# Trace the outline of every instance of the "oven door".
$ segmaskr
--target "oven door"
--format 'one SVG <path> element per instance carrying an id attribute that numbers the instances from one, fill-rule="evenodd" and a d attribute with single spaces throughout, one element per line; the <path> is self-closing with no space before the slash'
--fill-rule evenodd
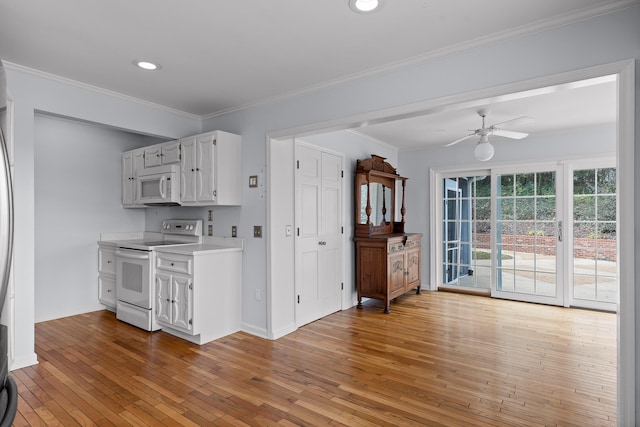
<path id="1" fill-rule="evenodd" d="M 124 248 L 119 247 L 116 252 L 116 293 L 118 300 L 149 310 L 152 309 L 152 294 L 151 289 L 152 285 L 153 251 Z"/>

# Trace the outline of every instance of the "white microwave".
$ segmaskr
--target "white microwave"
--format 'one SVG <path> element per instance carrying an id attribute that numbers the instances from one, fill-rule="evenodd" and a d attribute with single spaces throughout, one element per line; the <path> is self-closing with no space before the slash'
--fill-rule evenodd
<path id="1" fill-rule="evenodd" d="M 180 205 L 180 175 L 178 165 L 164 165 L 144 169 L 138 173 L 136 184 L 136 202 L 140 204 L 162 206 L 173 206 Z"/>

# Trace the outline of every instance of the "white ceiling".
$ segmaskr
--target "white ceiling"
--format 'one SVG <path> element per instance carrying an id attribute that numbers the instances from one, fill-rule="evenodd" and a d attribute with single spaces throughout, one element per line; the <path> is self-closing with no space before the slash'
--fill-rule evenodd
<path id="1" fill-rule="evenodd" d="M 359 128 L 357 132 L 386 143 L 396 146 L 402 150 L 424 148 L 428 146 L 443 147 L 447 144 L 472 133 L 482 127 L 482 118 L 478 115 L 479 110 L 485 110 L 486 114 L 485 123 L 486 127 L 524 116 L 533 119 L 527 123 L 513 126 L 505 125 L 504 129 L 534 134 L 616 123 L 617 115 L 617 83 L 614 75 L 601 78 L 587 80 L 566 85 L 513 94 L 489 101 L 480 99 L 460 106 L 451 106 L 445 110 L 399 120 L 395 119 L 382 123 Z M 476 143 L 480 137 L 473 137 L 460 144 Z M 498 136 L 490 136 L 491 140 L 503 138 Z"/>
<path id="2" fill-rule="evenodd" d="M 379 11 L 368 15 L 352 13 L 346 0 L 182 0 L 178 2 L 167 0 L 0 0 L 0 57 L 15 67 L 25 67 L 101 88 L 198 116 L 212 115 L 322 87 L 417 61 L 423 61 L 483 44 L 536 31 L 626 7 L 637 0 L 449 0 L 386 0 Z M 422 124 L 416 119 L 410 122 L 371 126 L 363 131 L 378 139 L 406 148 L 458 138 L 467 130 L 479 127 L 480 121 L 474 111 L 460 110 L 431 116 Z M 488 124 L 523 115 L 535 116 L 537 126 L 544 126 L 545 108 L 530 111 L 524 100 L 492 106 Z M 161 65 L 160 71 L 146 72 L 138 69 L 132 64 L 136 60 L 154 61 Z"/>

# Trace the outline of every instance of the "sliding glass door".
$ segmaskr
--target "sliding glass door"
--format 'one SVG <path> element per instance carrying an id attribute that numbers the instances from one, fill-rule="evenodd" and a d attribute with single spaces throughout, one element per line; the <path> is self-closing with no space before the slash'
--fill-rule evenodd
<path id="1" fill-rule="evenodd" d="M 519 167 L 520 171 L 506 170 L 493 172 L 495 203 L 495 249 L 496 283 L 492 290 L 492 295 L 496 297 L 557 305 L 563 304 L 562 247 L 563 243 L 562 228 L 562 214 L 559 194 L 561 190 L 562 174 L 561 169 L 524 171 Z"/>
<path id="2" fill-rule="evenodd" d="M 618 297 L 617 250 L 617 189 L 615 164 L 611 161 L 599 160 L 566 162 L 562 164 L 474 171 L 438 175 L 439 187 L 437 191 L 442 201 L 437 220 L 442 226 L 433 234 L 441 242 L 435 258 L 441 267 L 436 278 L 441 287 L 486 292 L 495 297 L 547 304 L 585 307 L 615 311 Z"/>

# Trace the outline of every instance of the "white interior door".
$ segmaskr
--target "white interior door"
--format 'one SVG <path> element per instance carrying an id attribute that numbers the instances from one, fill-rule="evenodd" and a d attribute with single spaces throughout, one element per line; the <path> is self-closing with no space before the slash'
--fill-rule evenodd
<path id="1" fill-rule="evenodd" d="M 343 157 L 302 143 L 296 143 L 296 301 L 296 325 L 300 326 L 318 319 L 341 309 L 343 274 L 343 240 L 342 171 Z"/>

